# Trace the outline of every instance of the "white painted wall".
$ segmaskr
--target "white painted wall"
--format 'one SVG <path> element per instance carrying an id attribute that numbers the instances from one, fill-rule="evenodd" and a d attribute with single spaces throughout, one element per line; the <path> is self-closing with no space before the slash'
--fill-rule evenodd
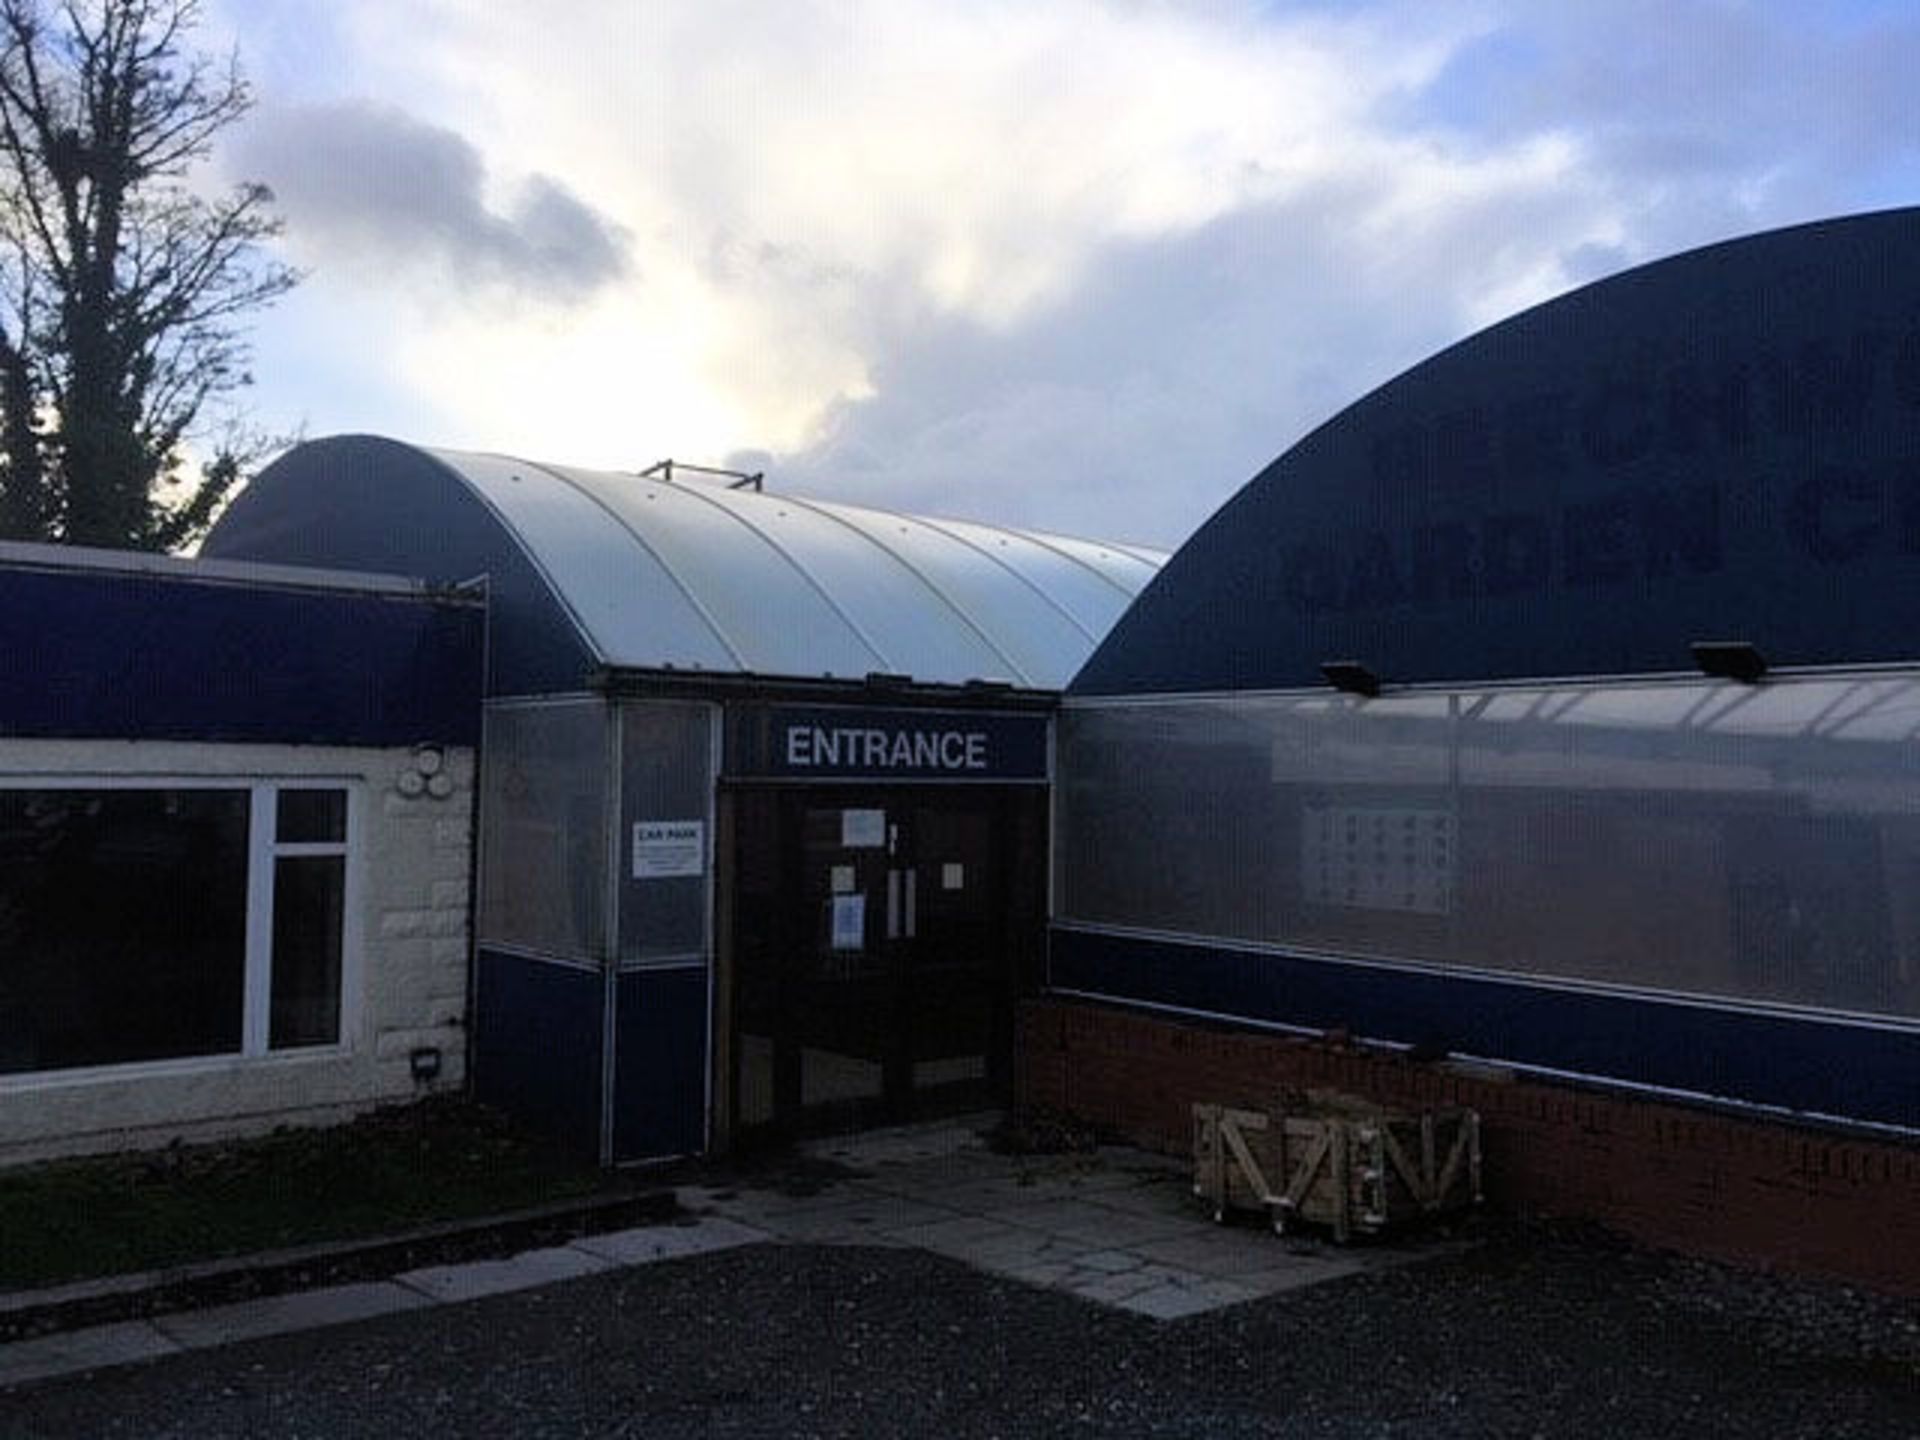
<path id="1" fill-rule="evenodd" d="M 352 791 L 358 844 L 351 856 L 343 964 L 342 1045 L 255 1057 L 217 1057 L 0 1077 L 0 1165 L 70 1154 L 262 1131 L 279 1125 L 326 1122 L 381 1104 L 463 1086 L 469 953 L 468 904 L 474 794 L 474 752 L 444 747 L 451 794 L 403 796 L 395 782 L 416 764 L 414 749 L 131 741 L 0 740 L 0 789 L 55 780 L 328 780 Z M 439 1049 L 441 1074 L 428 1085 L 412 1079 L 409 1053 L 420 1046 Z"/>

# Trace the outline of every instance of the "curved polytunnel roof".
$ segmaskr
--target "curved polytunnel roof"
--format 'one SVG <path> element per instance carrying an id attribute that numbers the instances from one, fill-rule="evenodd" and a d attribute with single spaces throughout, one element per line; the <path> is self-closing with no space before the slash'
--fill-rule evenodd
<path id="1" fill-rule="evenodd" d="M 1176 553 L 1071 684 L 1074 694 L 1191 693 L 1320 687 L 1324 662 L 1358 661 L 1386 685 L 1691 671 L 1693 642 L 1745 641 L 1774 666 L 1912 662 L 1920 646 L 1920 207 L 1834 219 L 1731 240 L 1629 270 L 1560 296 L 1459 342 L 1356 401 L 1257 474 Z"/>
<path id="2" fill-rule="evenodd" d="M 296 446 L 254 480 L 202 546 L 207 555 L 396 569 L 450 582 L 485 572 L 493 583 L 497 662 L 493 693 L 537 693 L 595 666 L 803 678 L 858 678 L 883 671 L 937 684 L 996 679 L 1029 688 L 1061 688 L 1166 558 L 1160 551 L 768 493 L 734 490 L 708 480 L 600 471 L 354 436 Z"/>

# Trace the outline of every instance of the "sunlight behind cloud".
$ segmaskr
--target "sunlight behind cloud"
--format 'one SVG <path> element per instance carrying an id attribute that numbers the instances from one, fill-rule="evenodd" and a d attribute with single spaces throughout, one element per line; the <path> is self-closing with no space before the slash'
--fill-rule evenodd
<path id="1" fill-rule="evenodd" d="M 403 37 L 413 37 L 418 61 L 404 108 L 377 110 L 395 134 L 443 137 L 481 154 L 490 213 L 510 213 L 516 191 L 545 176 L 624 233 L 633 274 L 586 307 L 537 318 L 530 293 L 511 341 L 495 331 L 492 301 L 410 305 L 403 380 L 490 436 L 507 427 L 537 443 L 549 423 L 559 444 L 628 428 L 623 416 L 658 403 L 684 444 L 796 450 L 815 438 L 832 408 L 873 395 L 872 367 L 894 338 L 933 316 L 1004 333 L 1072 294 L 1104 246 L 1189 233 L 1242 206 L 1281 197 L 1372 159 L 1367 112 L 1383 95 L 1423 82 L 1446 57 L 1445 37 L 1410 43 L 1358 22 L 1275 22 L 1248 12 L 1012 3 L 649 7 L 641 18 L 585 2 L 529 8 L 408 0 L 356 10 L 349 32 L 390 66 Z M 329 235 L 291 206 L 292 243 L 327 284 Z M 297 168 L 296 135 L 280 135 L 280 169 Z M 530 408 L 502 404 L 512 395 L 540 396 Z"/>
<path id="2" fill-rule="evenodd" d="M 318 35 L 325 71 L 307 75 L 285 53 L 304 39 L 295 0 L 218 0 L 240 44 L 284 128 L 234 163 L 283 194 L 289 254 L 313 275 L 288 317 L 346 312 L 374 317 L 324 384 L 324 358 L 271 335 L 262 358 L 297 354 L 295 408 L 317 430 L 362 427 L 366 410 L 432 425 L 446 442 L 628 464 L 640 440 L 688 458 L 754 451 L 806 488 L 1059 528 L 1108 529 L 1171 544 L 1271 457 L 1400 367 L 1558 290 L 1678 248 L 1887 198 L 1920 170 L 1910 72 L 1920 60 L 1920 26 L 1894 13 L 1847 27 L 1796 8 L 1624 0 L 1641 43 L 1620 47 L 1622 0 L 1479 0 L 1439 8 L 1416 0 L 658 0 L 627 6 L 596 0 L 341 0 Z"/>

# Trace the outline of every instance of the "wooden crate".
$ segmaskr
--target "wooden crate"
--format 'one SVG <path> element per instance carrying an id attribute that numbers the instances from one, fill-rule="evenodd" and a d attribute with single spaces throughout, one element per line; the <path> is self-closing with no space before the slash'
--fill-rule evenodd
<path id="1" fill-rule="evenodd" d="M 1278 1234 L 1296 1219 L 1328 1226 L 1343 1244 L 1355 1233 L 1374 1234 L 1416 1218 L 1462 1208 L 1482 1200 L 1478 1114 L 1470 1109 L 1452 1108 L 1409 1114 L 1330 1092 L 1311 1092 L 1269 1112 L 1204 1103 L 1193 1105 L 1195 1193 L 1211 1204 L 1216 1221 L 1239 1209 L 1265 1210 Z"/>

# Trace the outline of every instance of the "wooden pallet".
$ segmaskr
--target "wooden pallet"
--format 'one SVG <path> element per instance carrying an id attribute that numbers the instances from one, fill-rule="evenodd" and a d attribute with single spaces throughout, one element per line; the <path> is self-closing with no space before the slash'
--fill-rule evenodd
<path id="1" fill-rule="evenodd" d="M 1321 1094 L 1309 1097 L 1304 1105 L 1268 1112 L 1204 1103 L 1193 1104 L 1195 1176 L 1194 1192 L 1209 1203 L 1218 1222 L 1232 1210 L 1265 1210 L 1277 1234 L 1297 1219 L 1330 1226 L 1337 1242 L 1345 1243 L 1355 1233 L 1374 1234 L 1410 1220 L 1479 1203 L 1482 1199 L 1479 1117 L 1472 1109 L 1452 1108 L 1413 1114 L 1391 1111 L 1350 1097 Z"/>

